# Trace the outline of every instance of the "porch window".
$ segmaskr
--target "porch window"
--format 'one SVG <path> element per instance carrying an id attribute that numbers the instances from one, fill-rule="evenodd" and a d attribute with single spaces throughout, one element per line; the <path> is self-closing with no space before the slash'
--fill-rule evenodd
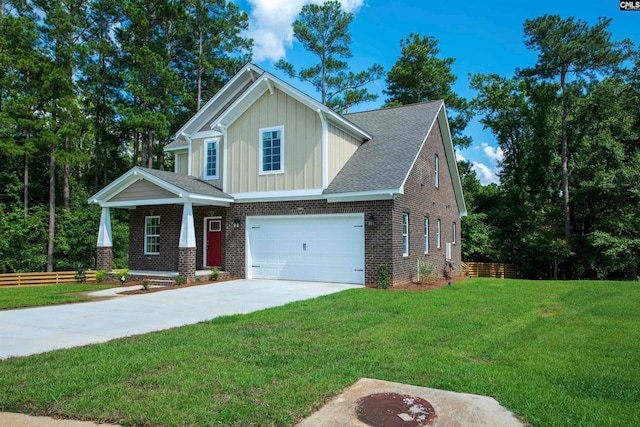
<path id="1" fill-rule="evenodd" d="M 219 179 L 218 169 L 219 171 L 219 148 L 219 139 L 213 139 L 205 141 L 205 147 L 206 151 L 205 160 L 205 165 L 204 169 L 205 173 L 204 179 Z"/>
<path id="2" fill-rule="evenodd" d="M 156 255 L 160 253 L 160 216 L 145 216 L 145 227 L 144 250 L 144 255 Z"/>
<path id="3" fill-rule="evenodd" d="M 402 232 L 403 252 L 403 256 L 408 256 L 409 254 L 409 239 L 408 235 L 409 221 L 409 217 L 408 213 L 403 213 L 402 216 Z"/>
<path id="4" fill-rule="evenodd" d="M 264 174 L 281 173 L 285 171 L 283 167 L 284 163 L 283 157 L 284 151 L 283 140 L 284 126 L 277 126 L 279 127 L 265 128 L 260 128 L 260 156 L 261 154 L 259 173 Z"/>

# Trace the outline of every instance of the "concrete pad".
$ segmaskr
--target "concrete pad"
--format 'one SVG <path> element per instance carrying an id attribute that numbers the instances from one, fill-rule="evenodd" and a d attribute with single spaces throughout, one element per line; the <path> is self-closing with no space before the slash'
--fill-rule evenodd
<path id="1" fill-rule="evenodd" d="M 2 412 L 0 415 L 0 427 L 118 427 L 111 424 L 97 424 L 92 422 L 69 420 L 60 420 L 47 417 L 31 416 L 21 414 Z"/>
<path id="2" fill-rule="evenodd" d="M 102 301 L 0 311 L 0 359 L 24 356 L 60 349 L 80 346 L 108 341 L 112 339 L 141 334 L 197 323 L 225 315 L 244 314 L 293 302 L 322 296 L 348 289 L 363 288 L 358 285 L 336 283 L 243 279 L 175 289 L 153 293 L 125 296 Z M 95 292 L 101 295 L 111 295 L 127 289 L 121 287 Z"/>
<path id="3" fill-rule="evenodd" d="M 297 425 L 297 427 L 332 427 L 336 426 L 347 427 L 360 427 L 369 425 L 357 419 L 356 408 L 360 399 L 373 394 L 384 393 L 392 393 L 421 398 L 430 403 L 435 411 L 436 418 L 432 424 L 421 424 L 405 413 L 399 414 L 397 426 L 420 426 L 424 425 L 454 427 L 521 427 L 525 426 L 512 413 L 500 405 L 495 399 L 484 396 L 446 391 L 378 380 L 363 378 L 348 388 L 318 411 Z"/>

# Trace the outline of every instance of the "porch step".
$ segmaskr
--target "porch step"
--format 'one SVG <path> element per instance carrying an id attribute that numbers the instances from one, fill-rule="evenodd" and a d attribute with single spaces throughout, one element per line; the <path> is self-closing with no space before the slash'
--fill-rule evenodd
<path id="1" fill-rule="evenodd" d="M 150 285 L 155 286 L 163 286 L 163 287 L 176 285 L 175 284 L 175 280 L 165 279 L 145 279 L 149 281 Z"/>

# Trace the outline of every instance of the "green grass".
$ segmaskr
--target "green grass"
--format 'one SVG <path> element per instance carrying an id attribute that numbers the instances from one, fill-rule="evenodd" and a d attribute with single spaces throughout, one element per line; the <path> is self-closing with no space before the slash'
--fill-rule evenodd
<path id="1" fill-rule="evenodd" d="M 640 282 L 563 282 L 472 279 L 431 292 L 394 292 L 366 289 L 354 290 L 245 315 L 230 316 L 182 328 L 24 358 L 0 362 L 0 410 L 40 414 L 143 426 L 292 426 L 343 389 L 363 377 L 491 396 L 534 426 L 640 426 Z"/>
<path id="2" fill-rule="evenodd" d="M 63 284 L 59 285 L 33 286 L 20 287 L 0 288 L 0 309 L 7 309 L 71 303 L 78 302 L 89 301 L 90 298 L 78 295 L 64 295 L 71 293 L 93 291 L 109 288 L 114 286 L 104 285 L 70 284 Z"/>

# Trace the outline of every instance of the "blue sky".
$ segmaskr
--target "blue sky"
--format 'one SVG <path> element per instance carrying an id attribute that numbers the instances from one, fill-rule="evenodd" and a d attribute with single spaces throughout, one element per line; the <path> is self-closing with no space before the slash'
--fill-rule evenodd
<path id="1" fill-rule="evenodd" d="M 535 64 L 536 55 L 524 47 L 523 22 L 545 14 L 557 14 L 564 18 L 572 16 L 594 24 L 600 16 L 613 18 L 609 28 L 615 41 L 628 38 L 640 46 L 640 11 L 628 12 L 619 11 L 619 0 L 605 0 L 516 2 L 500 0 L 440 2 L 413 0 L 340 0 L 344 10 L 355 13 L 355 19 L 351 26 L 353 57 L 348 61 L 352 71 L 360 71 L 375 62 L 383 66 L 387 72 L 396 61 L 400 53 L 399 42 L 411 33 L 434 37 L 439 40 L 440 57 L 451 57 L 457 59 L 451 69 L 458 79 L 454 87 L 455 92 L 469 100 L 476 95 L 469 87 L 469 73 L 495 73 L 505 76 L 512 76 L 516 68 L 523 68 Z M 313 88 L 297 80 L 289 80 L 273 65 L 278 59 L 284 58 L 298 68 L 312 64 L 314 60 L 292 37 L 292 23 L 307 0 L 241 0 L 236 3 L 249 14 L 251 20 L 249 34 L 254 40 L 253 62 L 264 69 L 285 80 L 312 96 L 319 96 Z M 474 118 L 465 131 L 473 138 L 473 146 L 459 153 L 464 159 L 471 161 L 482 183 L 497 182 L 498 163 L 502 155 L 492 134 Z M 377 101 L 359 105 L 351 111 L 377 109 L 384 103 L 384 79 L 367 86 L 369 91 L 380 96 Z"/>

